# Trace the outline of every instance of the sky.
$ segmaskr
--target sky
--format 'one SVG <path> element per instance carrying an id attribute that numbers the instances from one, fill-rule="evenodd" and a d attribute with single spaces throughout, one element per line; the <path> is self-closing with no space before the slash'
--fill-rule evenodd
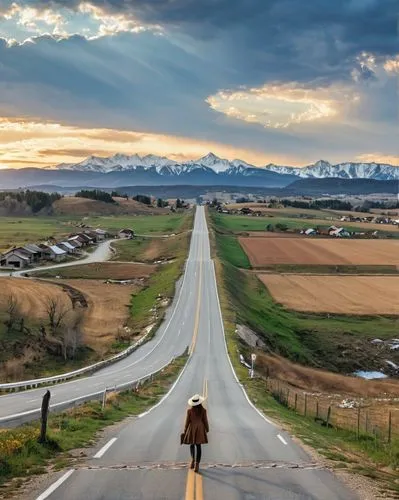
<path id="1" fill-rule="evenodd" d="M 275 164 L 301 166 L 323 159 L 335 163 L 346 161 L 399 163 L 398 104 L 399 51 L 397 0 L 228 0 L 45 0 L 0 0 L 0 168 L 43 167 L 79 161 L 92 154 L 106 156 L 119 152 L 130 154 L 155 154 L 182 161 L 201 157 L 211 151 L 219 156 L 230 159 L 239 158 L 255 165 Z"/>

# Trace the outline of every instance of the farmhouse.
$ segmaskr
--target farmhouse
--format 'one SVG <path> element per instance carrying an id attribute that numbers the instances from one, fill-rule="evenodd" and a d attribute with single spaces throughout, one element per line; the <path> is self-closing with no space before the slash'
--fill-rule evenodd
<path id="1" fill-rule="evenodd" d="M 123 229 L 119 231 L 118 236 L 121 239 L 131 239 L 133 238 L 135 234 L 133 230 L 131 229 Z"/>
<path id="2" fill-rule="evenodd" d="M 34 260 L 40 260 L 43 258 L 43 254 L 42 250 L 38 245 L 34 244 L 28 244 L 24 246 L 24 249 L 30 251 L 34 256 Z"/>
<path id="3" fill-rule="evenodd" d="M 100 241 L 101 241 L 108 237 L 108 233 L 105 231 L 99 228 L 95 229 L 95 231 L 97 236 L 97 240 Z"/>
<path id="4" fill-rule="evenodd" d="M 69 239 L 68 237 L 68 242 L 69 242 L 76 247 L 81 248 L 81 247 L 86 245 L 86 241 L 79 236 L 77 235 L 73 236 L 72 235 Z"/>
<path id="5" fill-rule="evenodd" d="M 65 259 L 67 252 L 61 248 L 56 245 L 51 245 L 53 246 L 48 246 L 49 250 L 48 254 L 50 259 L 56 261 L 54 262 L 59 262 Z"/>
<path id="6" fill-rule="evenodd" d="M 64 250 L 69 254 L 75 254 L 77 251 L 76 247 L 69 242 L 68 241 L 64 241 L 57 244 L 57 246 L 63 250 Z"/>
<path id="7" fill-rule="evenodd" d="M 25 252 L 20 248 L 10 250 L 1 256 L 0 265 L 3 267 L 12 267 L 18 269 L 24 268 L 28 266 L 31 262 L 31 256 Z"/>

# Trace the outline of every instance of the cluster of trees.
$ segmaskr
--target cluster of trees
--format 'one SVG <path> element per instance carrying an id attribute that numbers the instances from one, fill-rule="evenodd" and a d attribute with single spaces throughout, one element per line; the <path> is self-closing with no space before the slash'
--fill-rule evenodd
<path id="1" fill-rule="evenodd" d="M 290 207 L 306 209 L 311 209 L 320 210 L 324 209 L 341 210 L 345 210 L 350 211 L 354 208 L 350 202 L 344 201 L 337 199 L 326 199 L 306 201 L 284 199 L 279 202 L 285 207 L 289 206 Z"/>
<path id="2" fill-rule="evenodd" d="M 132 199 L 139 202 L 149 206 L 152 205 L 152 200 L 150 196 L 145 195 L 137 194 Z"/>
<path id="3" fill-rule="evenodd" d="M 370 212 L 370 209 L 381 209 L 385 210 L 398 209 L 399 207 L 399 202 L 393 203 L 389 203 L 377 201 L 373 201 L 365 200 L 362 205 L 355 207 L 355 211 L 358 212 L 366 212 L 366 213 Z"/>
<path id="4" fill-rule="evenodd" d="M 81 197 L 91 199 L 108 203 L 115 203 L 115 202 L 112 196 L 107 192 L 95 189 L 96 190 L 82 190 L 76 193 L 74 197 Z"/>
<path id="5" fill-rule="evenodd" d="M 61 198 L 61 195 L 57 193 L 51 193 L 51 194 L 39 191 L 24 190 L 26 191 L 4 192 L 0 192 L 0 201 L 9 205 L 15 204 L 24 204 L 31 208 L 32 213 L 36 213 L 40 212 L 43 208 L 49 208 L 52 206 L 53 202 Z"/>
<path id="6" fill-rule="evenodd" d="M 17 338 L 20 338 L 20 334 L 24 333 L 26 339 L 33 338 L 40 338 L 40 345 L 53 355 L 61 357 L 65 360 L 72 360 L 76 358 L 78 351 L 83 345 L 82 323 L 83 315 L 81 309 L 75 309 L 68 307 L 56 298 L 50 296 L 45 304 L 46 314 L 46 319 L 37 331 L 28 324 L 23 314 L 20 303 L 15 295 L 11 294 L 7 297 L 7 301 L 3 311 L 4 318 L 4 322 L 9 338 L 11 338 L 13 333 L 17 334 Z"/>

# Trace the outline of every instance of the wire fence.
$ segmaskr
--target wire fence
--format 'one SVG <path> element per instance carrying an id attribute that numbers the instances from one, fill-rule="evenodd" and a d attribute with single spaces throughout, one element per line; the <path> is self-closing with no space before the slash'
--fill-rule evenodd
<path id="1" fill-rule="evenodd" d="M 303 416 L 313 418 L 323 426 L 352 431 L 361 439 L 367 436 L 389 444 L 399 439 L 399 398 L 351 399 L 343 399 L 339 396 L 309 393 L 291 386 L 279 380 L 267 378 L 266 383 L 268 390 L 278 402 Z"/>

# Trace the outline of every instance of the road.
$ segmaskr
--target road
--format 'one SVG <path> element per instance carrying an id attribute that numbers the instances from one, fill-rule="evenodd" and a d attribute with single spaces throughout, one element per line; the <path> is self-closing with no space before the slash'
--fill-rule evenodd
<path id="1" fill-rule="evenodd" d="M 203 207 L 198 207 L 196 216 L 189 259 L 181 296 L 176 305 L 176 316 L 162 348 L 157 348 L 149 358 L 159 360 L 165 348 L 180 353 L 185 345 L 190 344 L 192 354 L 181 376 L 162 403 L 136 419 L 126 421 L 109 441 L 100 444 L 101 448 L 83 467 L 62 472 L 51 480 L 58 480 L 36 499 L 65 500 L 83 498 L 91 500 L 165 499 L 208 500 L 238 499 L 253 500 L 269 499 L 280 500 L 291 499 L 349 500 L 358 498 L 340 483 L 331 472 L 315 466 L 308 455 L 290 437 L 257 411 L 249 402 L 233 372 L 227 353 L 219 304 L 213 263 L 210 257 L 208 232 Z M 185 414 L 187 399 L 195 392 L 206 393 L 210 424 L 209 445 L 203 447 L 202 475 L 197 475 L 187 469 L 188 449 L 178 444 Z M 143 359 L 134 369 L 147 363 Z"/>

